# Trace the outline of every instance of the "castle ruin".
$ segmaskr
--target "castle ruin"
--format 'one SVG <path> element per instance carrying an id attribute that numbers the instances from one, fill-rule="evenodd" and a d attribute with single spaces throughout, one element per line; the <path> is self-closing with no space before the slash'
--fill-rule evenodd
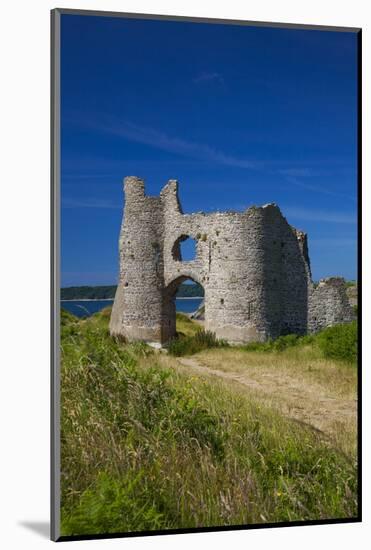
<path id="1" fill-rule="evenodd" d="M 119 242 L 120 274 L 110 322 L 111 335 L 123 337 L 130 341 L 139 340 L 164 345 L 176 335 L 175 294 L 181 282 L 190 279 L 202 285 L 205 295 L 205 329 L 232 343 L 242 343 L 272 339 L 287 333 L 304 334 L 317 331 L 327 326 L 352 321 L 354 315 L 346 294 L 344 279 L 335 277 L 322 280 L 316 288 L 312 282 L 306 234 L 289 225 L 276 204 L 269 204 L 259 207 L 252 206 L 243 212 L 224 212 L 183 214 L 178 197 L 178 185 L 176 180 L 169 180 L 158 197 L 145 196 L 144 180 L 136 177 L 125 177 L 125 207 Z M 189 237 L 196 240 L 196 257 L 190 261 L 182 261 L 179 243 Z"/>

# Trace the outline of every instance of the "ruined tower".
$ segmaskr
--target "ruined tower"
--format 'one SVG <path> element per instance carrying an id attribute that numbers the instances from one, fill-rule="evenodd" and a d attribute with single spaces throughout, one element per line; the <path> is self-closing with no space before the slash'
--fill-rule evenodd
<path id="1" fill-rule="evenodd" d="M 289 225 L 276 204 L 248 208 L 243 212 L 226 212 L 183 214 L 179 203 L 177 181 L 170 179 L 157 198 L 145 195 L 144 181 L 136 177 L 128 177 L 124 179 L 125 207 L 119 242 L 120 262 L 120 276 L 110 322 L 111 335 L 124 337 L 128 340 L 139 340 L 164 344 L 175 336 L 175 294 L 180 283 L 189 278 L 203 286 L 205 293 L 205 329 L 213 331 L 217 337 L 236 343 L 265 340 L 289 333 L 304 334 L 330 324 L 351 320 L 352 312 L 346 297 L 343 279 L 333 279 L 322 282 L 316 290 L 311 280 L 310 268 L 306 235 Z M 181 261 L 180 242 L 188 237 L 196 240 L 196 257 L 190 261 Z"/>

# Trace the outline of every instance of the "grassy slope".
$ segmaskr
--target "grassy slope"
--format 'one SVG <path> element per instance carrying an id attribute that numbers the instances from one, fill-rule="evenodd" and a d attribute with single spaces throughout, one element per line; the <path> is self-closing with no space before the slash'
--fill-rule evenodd
<path id="1" fill-rule="evenodd" d="M 194 336 L 199 329 L 200 328 L 197 322 L 193 321 L 186 315 L 182 313 L 176 313 L 176 326 L 178 335 L 183 336 Z"/>
<path id="2" fill-rule="evenodd" d="M 355 516 L 356 512 L 356 472 L 354 460 L 337 451 L 321 434 L 289 420 L 261 400 L 244 395 L 223 382 L 194 375 L 176 366 L 177 359 L 152 352 L 144 345 L 127 345 L 113 341 L 108 334 L 109 309 L 86 320 L 78 320 L 64 314 L 62 324 L 62 458 L 62 531 L 64 535 L 256 523 Z M 216 352 L 220 358 L 232 350 L 219 348 Z M 195 330 L 184 320 L 184 330 Z"/>
<path id="3" fill-rule="evenodd" d="M 298 421 L 308 423 L 328 436 L 334 445 L 351 457 L 355 457 L 357 448 L 357 371 L 352 364 L 327 359 L 323 357 L 318 348 L 309 345 L 272 353 L 250 352 L 235 348 L 223 349 L 207 349 L 193 356 L 194 360 L 202 367 L 210 368 L 230 375 L 232 380 L 242 387 L 241 391 L 259 399 L 263 403 Z"/>

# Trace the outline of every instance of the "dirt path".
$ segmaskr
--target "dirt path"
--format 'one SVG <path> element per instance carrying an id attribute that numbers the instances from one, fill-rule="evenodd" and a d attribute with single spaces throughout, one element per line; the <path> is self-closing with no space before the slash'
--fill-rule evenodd
<path id="1" fill-rule="evenodd" d="M 237 383 L 246 388 L 249 393 L 280 410 L 284 415 L 298 422 L 308 425 L 337 441 L 340 432 L 348 431 L 352 440 L 356 429 L 356 418 L 357 404 L 355 399 L 331 396 L 329 390 L 316 384 L 305 383 L 292 375 L 280 373 L 279 376 L 263 368 L 259 374 L 259 380 L 249 374 L 248 369 L 244 372 L 228 372 L 209 367 L 201 363 L 199 359 L 181 357 L 177 360 L 182 366 L 192 370 L 201 376 L 214 376 L 227 381 Z"/>

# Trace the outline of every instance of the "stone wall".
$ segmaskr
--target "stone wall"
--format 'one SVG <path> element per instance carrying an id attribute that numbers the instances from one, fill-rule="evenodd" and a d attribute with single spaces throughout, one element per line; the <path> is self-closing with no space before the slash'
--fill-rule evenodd
<path id="1" fill-rule="evenodd" d="M 349 302 L 352 307 L 357 306 L 358 304 L 358 289 L 357 285 L 353 285 L 355 286 L 348 286 L 346 290 Z"/>
<path id="2" fill-rule="evenodd" d="M 161 249 L 156 248 L 158 243 L 161 247 L 163 228 L 163 210 L 160 198 L 144 196 L 144 181 L 134 177 L 127 177 L 125 181 L 125 207 L 119 242 L 120 275 L 111 317 L 110 328 L 112 334 L 123 336 L 130 340 L 162 341 L 162 310 L 163 306 L 162 289 L 162 281 L 163 265 Z"/>
<path id="3" fill-rule="evenodd" d="M 124 181 L 125 191 L 125 208 L 119 243 L 120 257 L 120 276 L 110 323 L 111 334 L 123 336 L 129 340 L 142 340 L 164 344 L 175 336 L 175 294 L 180 283 L 189 278 L 201 284 L 205 291 L 205 329 L 215 332 L 217 337 L 236 343 L 267 340 L 289 332 L 303 334 L 310 330 L 316 330 L 320 323 L 313 320 L 325 317 L 319 313 L 321 298 L 312 286 L 306 235 L 290 226 L 275 204 L 249 208 L 243 212 L 227 212 L 183 214 L 178 197 L 178 183 L 171 179 L 162 190 L 159 197 L 149 197 L 145 195 L 143 179 L 128 176 Z M 191 261 L 181 261 L 178 244 L 187 236 L 196 240 L 196 257 Z M 340 318 L 341 304 L 346 304 L 339 296 L 339 286 L 337 292 L 327 291 L 327 303 L 334 315 L 326 315 L 329 321 Z"/>
<path id="4" fill-rule="evenodd" d="M 321 279 L 317 287 L 311 284 L 309 290 L 308 327 L 308 332 L 316 332 L 328 326 L 332 326 L 336 324 L 351 322 L 355 317 L 354 311 L 349 301 L 344 278 L 338 277 Z"/>

